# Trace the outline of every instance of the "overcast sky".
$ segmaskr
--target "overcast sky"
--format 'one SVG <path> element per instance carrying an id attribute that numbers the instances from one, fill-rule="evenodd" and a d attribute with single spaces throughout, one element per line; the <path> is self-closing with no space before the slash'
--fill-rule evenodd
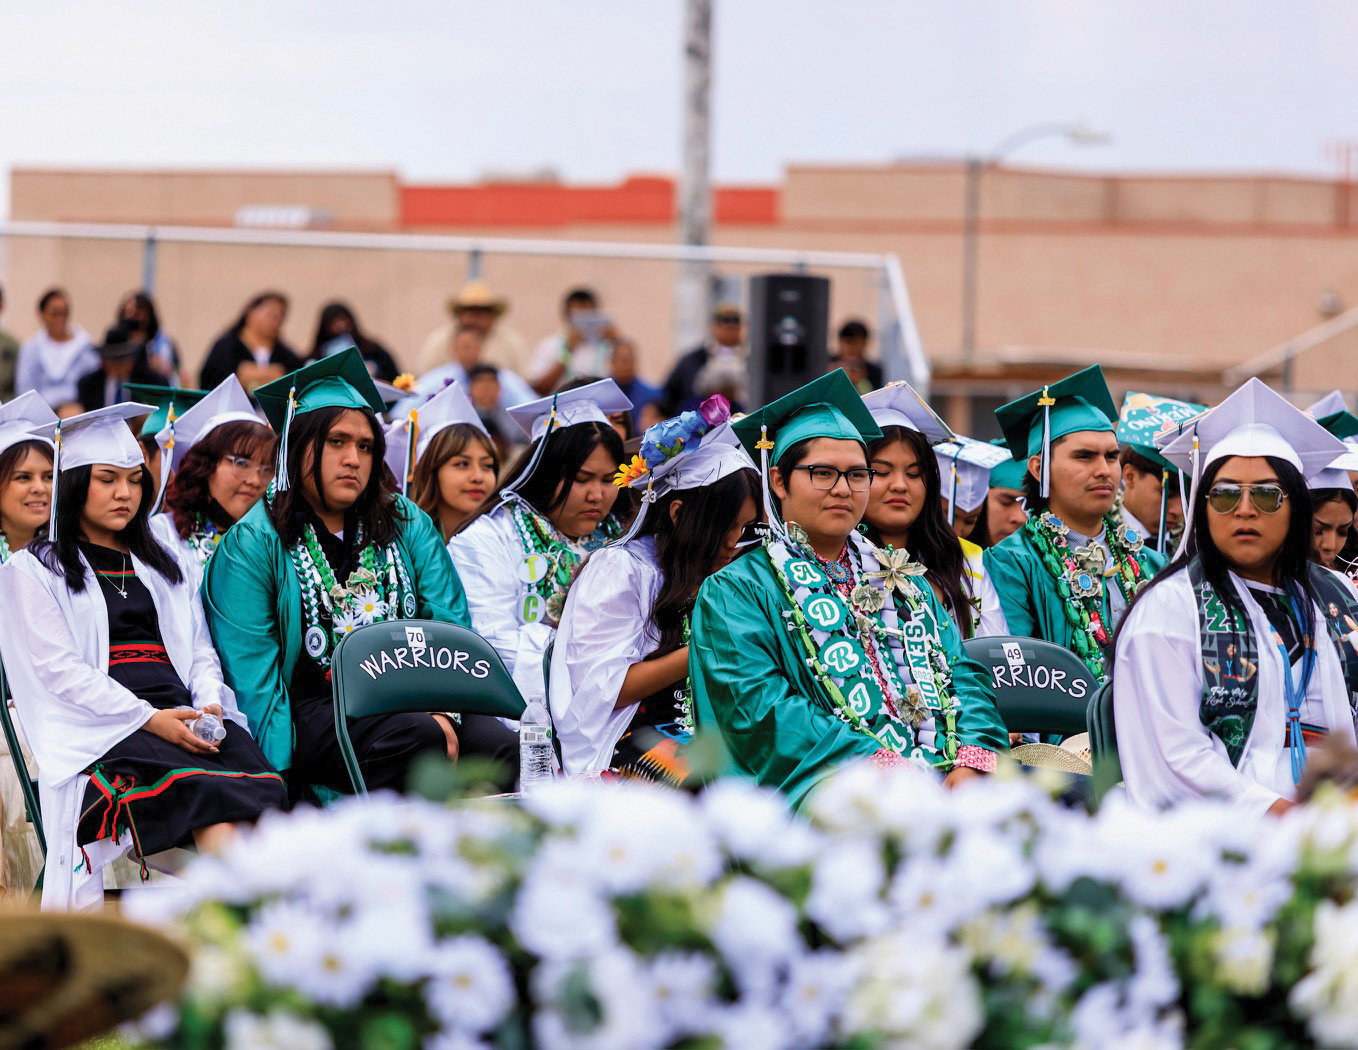
<path id="1" fill-rule="evenodd" d="M 228 3 L 146 0 L 12 3 L 0 6 L 0 176 L 14 165 L 380 168 L 425 181 L 474 179 L 485 172 L 551 167 L 571 181 L 612 181 L 632 172 L 675 172 L 679 164 L 682 0 L 382 0 L 232 0 Z M 896 157 L 981 152 L 1033 122 L 1082 118 L 1113 134 L 1112 145 L 1079 149 L 1059 140 L 1033 144 L 1014 156 L 1015 163 L 1107 169 L 1332 171 L 1324 149 L 1328 140 L 1358 139 L 1358 4 L 1344 0 L 715 0 L 713 169 L 719 182 L 774 182 L 785 163 L 802 161 L 879 162 Z M 0 216 L 8 213 L 8 180 L 0 177 Z"/>

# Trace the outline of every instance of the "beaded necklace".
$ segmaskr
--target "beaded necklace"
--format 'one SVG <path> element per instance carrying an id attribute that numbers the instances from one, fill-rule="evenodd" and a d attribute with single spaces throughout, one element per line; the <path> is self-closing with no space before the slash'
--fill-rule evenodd
<path id="1" fill-rule="evenodd" d="M 559 621 L 570 582 L 585 555 L 607 544 L 622 532 L 613 515 L 606 516 L 590 536 L 575 541 L 560 533 L 547 518 L 522 499 L 513 499 L 509 510 L 524 553 L 519 574 L 519 580 L 528 586 L 520 613 L 525 624 L 545 619 Z"/>
<path id="2" fill-rule="evenodd" d="M 196 516 L 195 526 L 184 542 L 199 566 L 204 566 L 215 551 L 223 532 L 212 522 L 200 514 Z"/>
<path id="3" fill-rule="evenodd" d="M 806 543 L 806 532 L 789 522 L 787 542 L 769 536 L 764 545 L 784 596 L 786 628 L 796 635 L 807 655 L 807 663 L 837 717 L 885 748 L 931 767 L 930 751 L 950 764 L 957 756 L 956 701 L 951 695 L 952 675 L 926 604 L 906 565 L 908 553 L 869 548 L 883 569 L 870 572 L 860 566 L 866 541 L 851 536 L 847 608 L 842 593 L 817 566 L 818 559 Z M 911 615 L 903 623 L 892 600 L 897 593 Z M 896 654 L 908 668 L 913 682 L 907 686 L 901 678 Z M 869 722 L 879 713 L 886 715 L 886 724 L 875 731 Z M 932 720 L 932 743 L 922 739 Z"/>
<path id="4" fill-rule="evenodd" d="M 320 545 L 314 527 L 308 523 L 299 542 L 287 549 L 300 583 L 305 622 L 304 647 L 307 655 L 324 667 L 329 667 L 330 656 L 340 639 L 360 626 L 415 615 L 416 605 L 413 588 L 394 544 L 380 548 L 373 544 L 364 545 L 361 528 L 356 539 L 360 549 L 358 563 L 343 586 L 339 584 Z"/>
<path id="5" fill-rule="evenodd" d="M 1106 681 L 1106 659 L 1104 651 L 1111 641 L 1111 635 L 1104 621 L 1106 591 L 1101 563 L 1102 551 L 1094 544 L 1073 550 L 1067 541 L 1068 527 L 1050 510 L 1029 519 L 1023 526 L 1044 567 L 1054 579 L 1066 619 L 1073 629 L 1073 648 L 1098 681 Z M 1146 583 L 1136 554 L 1143 548 L 1143 540 L 1135 530 L 1106 515 L 1103 524 L 1115 565 L 1111 573 L 1128 604 Z M 1090 552 L 1091 546 L 1098 550 L 1097 557 Z"/>

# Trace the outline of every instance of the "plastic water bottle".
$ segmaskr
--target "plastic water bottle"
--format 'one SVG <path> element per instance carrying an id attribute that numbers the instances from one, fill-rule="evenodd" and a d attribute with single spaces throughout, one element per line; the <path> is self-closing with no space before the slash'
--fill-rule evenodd
<path id="1" fill-rule="evenodd" d="M 555 778 L 556 762 L 552 739 L 553 733 L 550 718 L 544 702 L 538 697 L 530 700 L 519 722 L 520 766 L 520 790 L 525 794 L 533 792 Z"/>
<path id="2" fill-rule="evenodd" d="M 204 712 L 197 718 L 186 723 L 187 727 L 203 742 L 209 744 L 217 744 L 226 737 L 226 731 L 222 721 L 218 716 L 210 712 Z"/>

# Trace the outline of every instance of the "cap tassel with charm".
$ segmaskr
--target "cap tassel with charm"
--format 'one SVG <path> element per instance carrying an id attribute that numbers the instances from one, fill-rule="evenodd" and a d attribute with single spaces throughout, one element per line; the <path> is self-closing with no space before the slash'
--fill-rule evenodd
<path id="1" fill-rule="evenodd" d="M 297 406 L 296 387 L 295 382 L 289 390 L 287 410 L 278 444 L 278 463 L 276 472 L 275 487 L 276 492 L 285 492 L 290 486 L 290 480 L 288 468 L 290 430 L 296 414 Z"/>
<path id="2" fill-rule="evenodd" d="M 1043 424 L 1040 457 L 1040 495 L 1044 500 L 1050 497 L 1050 437 L 1051 427 L 1050 412 L 1056 401 L 1049 393 L 1049 388 L 1044 385 L 1042 394 L 1038 401 L 1038 405 L 1043 409 Z"/>

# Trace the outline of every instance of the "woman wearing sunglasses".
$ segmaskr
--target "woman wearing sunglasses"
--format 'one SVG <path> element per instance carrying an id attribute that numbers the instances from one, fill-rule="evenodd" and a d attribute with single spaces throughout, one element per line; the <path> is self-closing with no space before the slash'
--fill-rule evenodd
<path id="1" fill-rule="evenodd" d="M 1113 681 L 1118 748 L 1127 790 L 1135 803 L 1153 808 L 1204 796 L 1224 797 L 1255 810 L 1279 813 L 1292 806 L 1310 749 L 1327 733 L 1355 744 L 1353 698 L 1358 696 L 1358 652 L 1341 642 L 1349 618 L 1358 618 L 1358 601 L 1336 576 L 1311 562 L 1312 505 L 1305 480 L 1342 452 L 1342 443 L 1255 378 L 1162 450 L 1165 457 L 1196 479 L 1184 541 L 1175 560 L 1133 604 L 1116 639 Z"/>
<path id="2" fill-rule="evenodd" d="M 612 768 L 623 774 L 680 783 L 688 772 L 682 753 L 694 729 L 688 680 L 690 615 L 700 585 L 739 554 L 759 517 L 759 478 L 753 464 L 725 423 L 730 405 L 716 396 L 694 411 L 651 426 L 643 437 L 639 455 L 620 469 L 613 483 L 646 493 L 628 537 L 590 555 L 571 587 L 557 633 L 552 658 L 549 697 L 566 773 Z"/>
<path id="3" fill-rule="evenodd" d="M 693 616 L 689 663 L 697 727 L 719 730 L 733 771 L 780 790 L 797 806 L 837 765 L 865 759 L 889 765 L 908 762 L 934 769 L 950 786 L 993 769 L 1008 740 L 994 703 L 989 671 L 965 657 L 956 625 L 907 551 L 877 547 L 856 530 L 869 503 L 873 475 L 865 447 L 883 434 L 847 376 L 838 369 L 732 425 L 748 452 L 760 456 L 768 487 L 771 529 L 762 546 L 705 580 Z"/>

